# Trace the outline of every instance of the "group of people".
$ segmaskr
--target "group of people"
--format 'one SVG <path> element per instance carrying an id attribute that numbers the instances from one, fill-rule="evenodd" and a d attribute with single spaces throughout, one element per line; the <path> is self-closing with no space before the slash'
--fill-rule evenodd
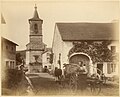
<path id="1" fill-rule="evenodd" d="M 87 82 L 87 78 L 89 74 L 88 67 L 86 66 L 89 66 L 83 63 L 85 62 L 81 61 L 79 63 L 78 61 L 76 72 L 77 72 L 79 81 L 78 82 L 78 88 L 81 88 L 79 89 L 84 90 L 86 88 Z M 55 77 L 55 81 L 58 81 L 62 76 L 62 70 L 59 68 L 55 67 L 54 75 Z M 104 76 L 103 73 L 101 78 L 100 74 L 96 73 L 89 76 L 92 78 L 104 79 Z M 65 71 L 64 74 L 66 74 Z M 70 64 L 69 63 L 69 65 L 70 65 Z"/>
<path id="2" fill-rule="evenodd" d="M 78 67 L 77 72 L 79 72 L 81 74 L 87 74 L 88 72 L 88 71 L 85 64 L 84 65 L 82 61 L 81 60 L 78 64 Z M 55 80 L 61 79 L 60 78 L 62 75 L 62 69 L 61 69 L 57 67 L 56 66 L 54 72 Z"/>
<path id="3" fill-rule="evenodd" d="M 88 72 L 86 65 L 82 63 L 84 62 L 81 61 L 79 62 L 78 63 L 79 68 L 78 69 L 79 73 L 83 74 L 87 74 Z"/>

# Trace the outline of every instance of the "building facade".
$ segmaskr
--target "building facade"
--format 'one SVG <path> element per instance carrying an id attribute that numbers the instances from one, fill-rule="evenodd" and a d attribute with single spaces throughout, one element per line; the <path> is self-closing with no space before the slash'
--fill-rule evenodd
<path id="1" fill-rule="evenodd" d="M 42 53 L 43 53 L 45 49 L 45 45 L 46 46 L 43 42 L 42 27 L 43 21 L 44 20 L 40 19 L 37 11 L 37 7 L 35 5 L 35 9 L 33 18 L 29 19 L 30 30 L 29 41 L 29 43 L 25 46 L 27 47 L 26 52 L 26 64 L 28 65 L 29 71 L 30 72 L 42 72 L 42 66 L 43 68 L 42 63 Z"/>
<path id="2" fill-rule="evenodd" d="M 99 73 L 101 72 L 105 74 L 106 75 L 114 74 L 118 74 L 118 51 L 119 53 L 118 46 L 119 42 L 118 27 L 117 23 L 56 23 L 54 33 L 52 48 L 53 54 L 53 70 L 55 67 L 59 67 L 63 69 L 64 69 L 63 64 L 65 63 L 69 64 L 70 63 L 78 64 L 79 61 L 82 61 L 84 65 L 85 63 L 87 66 L 88 71 L 91 75 L 92 74 L 96 72 Z"/>
<path id="3" fill-rule="evenodd" d="M 1 67 L 2 65 L 2 70 L 7 69 L 15 69 L 16 67 L 16 46 L 19 46 L 17 44 L 5 38 L 1 37 L 1 65 L 2 63 Z"/>
<path id="4" fill-rule="evenodd" d="M 51 59 L 52 49 L 50 48 L 46 48 L 46 51 L 44 52 L 42 56 L 43 60 L 42 59 L 43 65 L 43 67 L 47 66 L 47 67 L 50 72 L 52 68 L 51 65 Z"/>

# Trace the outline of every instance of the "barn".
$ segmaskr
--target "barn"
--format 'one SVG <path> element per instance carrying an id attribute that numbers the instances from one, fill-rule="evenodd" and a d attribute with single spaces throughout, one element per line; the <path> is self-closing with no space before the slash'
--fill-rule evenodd
<path id="1" fill-rule="evenodd" d="M 54 69 L 56 67 L 61 68 L 62 70 L 64 69 L 64 65 L 63 64 L 67 63 L 65 64 L 73 63 L 78 64 L 79 61 L 83 61 L 83 63 L 87 65 L 89 73 L 91 74 L 95 72 L 100 73 L 101 70 L 105 75 L 119 74 L 118 73 L 118 44 L 119 40 L 118 29 L 118 24 L 117 22 L 101 23 L 96 23 L 82 22 L 78 22 L 76 23 L 56 23 L 55 26 L 53 40 L 52 46 L 53 58 L 52 68 Z"/>

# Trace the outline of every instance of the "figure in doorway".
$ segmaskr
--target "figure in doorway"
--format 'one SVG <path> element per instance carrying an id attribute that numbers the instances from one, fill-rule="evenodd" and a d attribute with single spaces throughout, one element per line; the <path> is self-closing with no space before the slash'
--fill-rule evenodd
<path id="1" fill-rule="evenodd" d="M 83 93 L 83 90 L 85 90 L 87 86 L 87 73 L 88 73 L 85 63 L 84 65 L 82 61 L 81 60 L 78 64 L 79 66 L 78 73 L 79 71 L 78 77 L 79 81 L 78 83 L 78 87 Z"/>

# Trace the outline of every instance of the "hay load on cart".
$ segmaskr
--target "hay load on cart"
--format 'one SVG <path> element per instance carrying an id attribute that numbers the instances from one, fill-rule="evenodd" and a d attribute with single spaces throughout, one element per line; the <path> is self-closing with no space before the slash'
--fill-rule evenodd
<path id="1" fill-rule="evenodd" d="M 71 63 L 73 64 L 64 64 L 65 70 L 64 68 L 64 73 L 65 75 L 69 75 L 75 73 L 82 73 L 87 74 L 88 72 L 87 68 L 85 67 L 87 66 L 83 66 L 81 61 L 80 63 L 79 61 L 79 64 Z"/>
<path id="2" fill-rule="evenodd" d="M 69 64 L 64 64 L 65 70 L 64 69 L 66 75 L 67 74 L 71 74 L 76 72 L 79 68 L 78 64 L 71 64 L 73 65 Z"/>
<path id="3" fill-rule="evenodd" d="M 82 62 L 78 63 L 80 64 L 66 64 L 64 65 L 65 67 L 64 73 L 65 77 L 65 79 L 68 83 L 70 88 L 72 89 L 76 89 L 79 88 L 80 85 L 82 88 L 83 89 L 86 83 L 87 74 L 87 70 L 86 70 L 85 66 L 82 65 Z"/>
<path id="4" fill-rule="evenodd" d="M 64 64 L 65 69 L 64 70 L 64 78 L 63 82 L 66 83 L 68 87 L 72 90 L 77 90 L 79 89 L 84 90 L 89 87 L 89 90 L 93 93 L 97 94 L 101 91 L 101 87 L 102 83 L 101 79 L 94 74 L 93 75 L 89 77 L 89 75 L 88 77 L 89 73 L 87 69 L 87 67 L 86 67 L 81 63 L 79 64 Z M 64 86 L 66 86 L 65 83 Z"/>

